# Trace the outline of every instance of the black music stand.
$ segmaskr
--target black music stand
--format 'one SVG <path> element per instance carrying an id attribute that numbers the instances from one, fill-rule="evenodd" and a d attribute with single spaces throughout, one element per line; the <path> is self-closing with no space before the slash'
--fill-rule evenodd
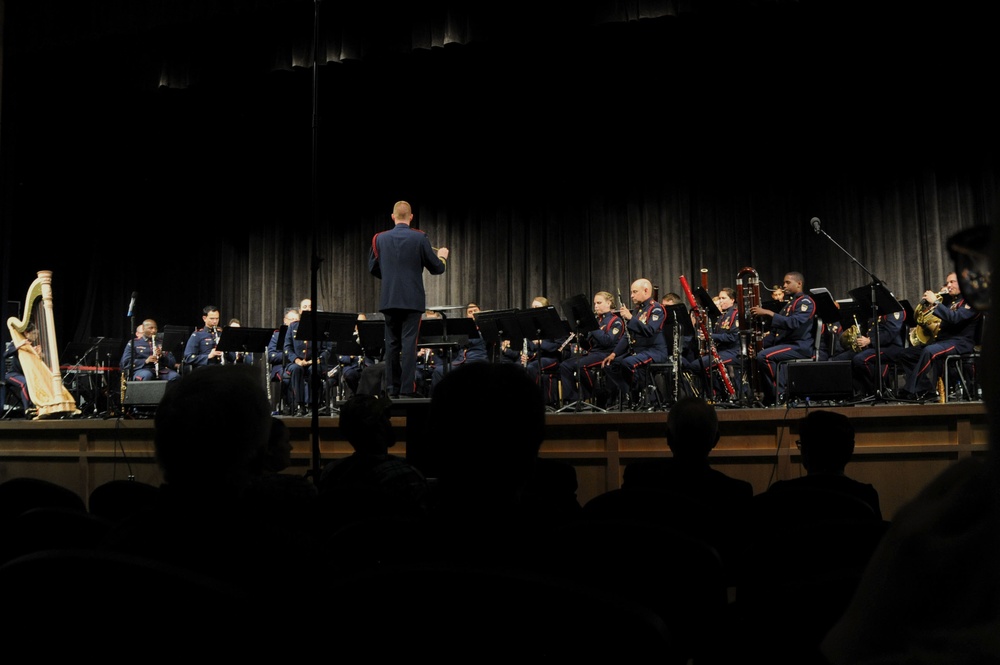
<path id="1" fill-rule="evenodd" d="M 714 328 L 715 323 L 720 319 L 721 313 L 710 294 L 702 287 L 698 286 L 693 289 L 693 293 L 701 310 L 706 313 Z"/>
<path id="2" fill-rule="evenodd" d="M 815 315 L 820 318 L 822 322 L 841 322 L 842 313 L 834 298 L 826 288 L 814 288 L 809 290 L 816 306 L 815 311 Z M 836 333 L 831 333 L 830 344 L 828 348 L 832 355 L 834 347 L 832 335 Z M 818 328 L 818 334 L 822 334 L 822 328 Z"/>
<path id="3" fill-rule="evenodd" d="M 598 330 L 600 326 L 593 312 L 593 307 L 584 294 L 578 294 L 562 301 L 561 305 L 564 311 L 568 312 L 567 321 L 571 331 L 575 336 L 577 340 L 584 338 L 589 332 Z M 578 399 L 570 404 L 564 405 L 555 412 L 559 413 L 571 410 L 577 412 L 584 410 L 606 412 L 606 410 L 583 400 L 582 395 L 579 366 L 574 373 Z"/>
<path id="4" fill-rule="evenodd" d="M 360 351 L 360 355 L 380 360 L 384 357 L 385 345 L 385 321 L 377 321 L 357 320 L 356 323 L 358 334 L 356 346 L 352 346 L 355 342 L 352 330 L 349 338 L 336 341 L 341 344 L 348 350 Z M 359 355 L 349 353 L 343 355 Z"/>
<path id="5" fill-rule="evenodd" d="M 567 322 L 561 318 L 555 307 L 550 305 L 545 307 L 525 309 L 516 311 L 515 318 L 520 324 L 522 332 L 527 333 L 524 338 L 529 340 L 562 339 L 569 336 L 569 327 Z M 536 355 L 539 385 L 541 382 L 542 356 L 540 347 Z"/>
<path id="6" fill-rule="evenodd" d="M 300 320 L 295 332 L 296 339 L 303 341 L 312 341 L 319 349 L 313 353 L 313 364 L 317 365 L 324 348 L 333 349 L 338 342 L 353 341 L 355 328 L 366 322 L 359 321 L 356 313 L 319 312 L 308 310 L 300 313 Z M 320 371 L 312 371 L 310 375 L 311 382 L 310 399 L 314 422 L 318 423 L 320 386 Z M 377 326 L 384 331 L 384 324 L 380 322 L 370 322 Z"/>
<path id="7" fill-rule="evenodd" d="M 476 313 L 474 316 L 477 323 L 482 322 L 480 329 L 484 342 L 493 345 L 498 350 L 500 341 L 507 341 L 514 345 L 515 340 L 519 343 L 524 339 L 528 339 L 523 331 L 521 322 L 517 317 L 518 309 L 503 309 Z M 497 353 L 493 359 L 499 358 Z"/>
<path id="8" fill-rule="evenodd" d="M 165 325 L 162 330 L 164 338 L 163 349 L 173 353 L 177 361 L 183 365 L 184 359 L 184 348 L 188 339 L 192 333 L 193 329 L 188 326 Z"/>
<path id="9" fill-rule="evenodd" d="M 872 403 L 891 401 L 885 397 L 884 379 L 882 369 L 881 343 L 877 327 L 880 316 L 886 316 L 898 312 L 907 312 L 906 307 L 898 301 L 888 289 L 878 280 L 873 280 L 869 285 L 852 289 L 849 293 L 860 306 L 867 307 L 870 313 L 870 320 L 869 327 L 875 327 L 874 343 L 878 381 L 878 386 Z M 912 320 L 908 315 L 907 320 Z"/>
<path id="10" fill-rule="evenodd" d="M 236 326 L 225 327 L 224 333 L 220 336 L 217 349 L 223 352 L 251 354 L 262 352 L 266 354 L 267 347 L 273 333 L 273 329 Z M 168 341 L 165 337 L 163 346 L 168 349 Z"/>

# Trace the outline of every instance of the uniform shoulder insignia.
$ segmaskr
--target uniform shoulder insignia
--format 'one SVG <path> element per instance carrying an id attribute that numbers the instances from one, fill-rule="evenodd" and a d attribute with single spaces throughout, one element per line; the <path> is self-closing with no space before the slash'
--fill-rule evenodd
<path id="1" fill-rule="evenodd" d="M 894 312 L 893 315 L 894 319 L 898 320 L 900 317 L 901 316 L 901 312 Z"/>
<path id="2" fill-rule="evenodd" d="M 651 316 L 651 320 L 655 322 L 655 321 L 659 320 L 660 317 L 658 312 L 653 312 Z"/>
<path id="3" fill-rule="evenodd" d="M 809 308 L 807 303 L 803 303 L 800 308 L 802 312 L 804 312 L 808 311 Z"/>
<path id="4" fill-rule="evenodd" d="M 612 328 L 612 333 L 615 335 L 619 334 L 619 333 L 621 329 L 617 324 Z"/>

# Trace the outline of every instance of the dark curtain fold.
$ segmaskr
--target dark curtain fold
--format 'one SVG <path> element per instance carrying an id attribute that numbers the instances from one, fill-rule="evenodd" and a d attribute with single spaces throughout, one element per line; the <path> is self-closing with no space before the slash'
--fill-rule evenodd
<path id="1" fill-rule="evenodd" d="M 124 2 L 118 24 L 100 27 L 77 10 L 19 34 L 4 79 L 5 227 L 50 228 L 58 220 L 69 225 L 43 242 L 18 242 L 5 269 L 12 297 L 24 291 L 38 269 L 53 269 L 61 340 L 128 334 L 125 312 L 131 290 L 139 291 L 139 317 L 154 316 L 162 325 L 200 325 L 201 308 L 211 303 L 250 326 L 274 327 L 284 308 L 309 295 L 313 268 L 318 267 L 318 306 L 326 311 L 374 312 L 380 284 L 366 271 L 371 235 L 388 227 L 393 202 L 405 198 L 415 205 L 416 225 L 453 252 L 445 276 L 425 278 L 429 306 L 478 302 L 484 309 L 527 307 L 538 294 L 557 304 L 572 295 L 606 290 L 626 296 L 632 280 L 648 276 L 663 292 L 680 292 L 680 274 L 697 286 L 704 267 L 712 290 L 733 285 L 738 270 L 752 266 L 770 286 L 791 270 L 804 272 L 807 288 L 826 286 L 837 299 L 870 282 L 866 267 L 900 298 L 915 300 L 926 288 L 939 288 L 949 267 L 943 241 L 961 228 L 992 223 L 997 213 L 996 131 L 985 101 L 991 79 L 976 38 L 978 23 L 954 14 L 916 16 L 913 4 L 890 16 L 885 4 L 838 9 L 831 3 L 606 2 L 572 14 L 553 9 L 390 3 L 350 7 L 325 2 L 316 135 L 311 114 L 312 2 L 251 2 L 160 3 L 161 14 L 141 15 Z M 316 207 L 311 197 L 314 155 L 318 164 Z M 819 217 L 829 238 L 812 232 L 810 218 Z M 76 19 L 80 31 L 75 39 L 60 38 Z"/>

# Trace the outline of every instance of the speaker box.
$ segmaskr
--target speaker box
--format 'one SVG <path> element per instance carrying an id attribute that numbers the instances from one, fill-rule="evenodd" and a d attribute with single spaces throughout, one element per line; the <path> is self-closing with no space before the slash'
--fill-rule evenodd
<path id="1" fill-rule="evenodd" d="M 143 406 L 148 405 L 157 405 L 161 400 L 167 387 L 169 382 L 164 380 L 150 380 L 148 381 L 127 381 L 124 402 L 125 405 Z"/>
<path id="2" fill-rule="evenodd" d="M 846 399 L 853 396 L 851 361 L 821 361 L 819 362 L 787 363 L 786 395 L 788 399 L 795 398 L 808 398 L 812 400 L 827 400 Z"/>

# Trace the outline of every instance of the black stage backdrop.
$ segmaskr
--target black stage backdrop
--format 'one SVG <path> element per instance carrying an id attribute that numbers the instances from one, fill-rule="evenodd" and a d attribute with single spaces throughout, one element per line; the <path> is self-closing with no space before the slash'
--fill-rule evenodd
<path id="1" fill-rule="evenodd" d="M 137 318 L 194 328 L 206 303 L 255 327 L 277 326 L 283 309 L 309 295 L 315 269 L 319 310 L 374 312 L 380 284 L 366 270 L 372 234 L 389 228 L 391 207 L 398 198 L 412 201 L 416 225 L 452 251 L 446 275 L 426 278 L 429 307 L 477 301 L 483 309 L 526 307 L 540 294 L 557 303 L 577 293 L 627 291 L 634 278 L 649 277 L 662 293 L 681 292 L 680 275 L 697 285 L 705 267 L 711 292 L 734 283 L 739 270 L 752 266 L 767 285 L 778 284 L 787 270 L 804 272 L 807 288 L 826 287 L 837 299 L 870 282 L 866 267 L 903 300 L 940 287 L 950 268 L 943 241 L 961 228 L 994 223 L 998 209 L 997 130 L 988 22 L 957 2 L 571 2 L 566 10 L 538 9 L 537 3 L 368 2 L 357 8 L 305 0 L 72 2 L 5 0 L 2 82 L 3 303 L 22 300 L 37 270 L 52 269 L 59 342 L 128 335 L 128 296 L 138 291 Z M 315 30 L 322 49 L 317 75 L 310 66 Z M 829 237 L 812 231 L 815 216 Z"/>

